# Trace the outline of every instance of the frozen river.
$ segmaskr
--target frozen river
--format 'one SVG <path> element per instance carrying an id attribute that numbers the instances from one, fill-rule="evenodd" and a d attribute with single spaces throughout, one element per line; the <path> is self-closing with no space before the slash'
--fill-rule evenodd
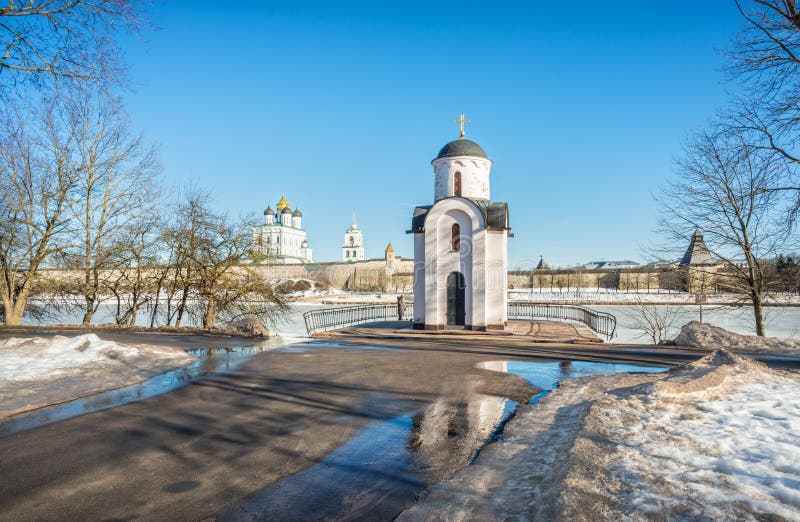
<path id="1" fill-rule="evenodd" d="M 740 334 L 754 334 L 754 325 L 752 308 L 748 307 L 735 308 L 730 306 L 703 305 L 703 321 Z M 765 307 L 767 336 L 800 338 L 800 307 Z M 628 305 L 587 305 L 588 308 L 612 314 L 618 319 L 617 335 L 612 341 L 620 343 L 638 343 L 647 342 L 646 336 L 632 328 L 637 307 Z M 306 336 L 303 313 L 311 310 L 331 307 L 332 305 L 297 303 L 292 305 L 290 313 L 271 327 L 282 336 L 289 338 L 301 338 Z M 691 320 L 699 320 L 700 314 L 699 305 L 670 305 L 674 315 L 673 325 L 667 338 L 674 338 L 682 325 Z M 83 313 L 77 311 L 65 312 L 50 320 L 50 323 L 79 324 Z M 97 324 L 113 323 L 113 315 L 111 307 L 101 305 L 93 322 Z M 141 316 L 138 325 L 145 326 L 148 321 L 147 317 Z M 662 310 L 667 306 L 656 306 Z"/>
<path id="2" fill-rule="evenodd" d="M 735 308 L 728 306 L 703 305 L 703 322 L 711 324 L 739 334 L 754 335 L 755 331 L 752 307 Z M 800 338 L 800 307 L 765 307 L 766 332 L 768 336 Z M 617 335 L 613 341 L 620 343 L 634 343 L 647 342 L 646 336 L 632 328 L 637 307 L 626 305 L 589 305 L 588 308 L 612 314 L 618 319 Z M 700 319 L 700 307 L 693 305 L 673 305 L 668 307 L 674 312 L 674 320 L 667 336 L 670 340 L 677 335 L 682 325 L 690 321 Z M 662 312 L 667 306 L 657 306 Z"/>

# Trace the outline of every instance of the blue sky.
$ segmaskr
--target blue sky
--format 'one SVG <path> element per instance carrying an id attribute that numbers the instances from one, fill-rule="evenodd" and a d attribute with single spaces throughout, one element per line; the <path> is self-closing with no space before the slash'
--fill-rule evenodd
<path id="1" fill-rule="evenodd" d="M 161 29 L 124 42 L 134 89 L 126 97 L 135 125 L 160 146 L 166 182 L 174 186 L 194 180 L 210 188 L 220 208 L 259 216 L 268 203 L 274 206 L 282 193 L 302 211 L 316 260 L 338 260 L 342 238 L 354 209 L 365 236 L 367 257 L 379 257 L 390 240 L 400 255 L 413 256 L 411 237 L 405 235 L 414 205 L 432 202 L 433 176 L 430 164 L 441 146 L 459 135 L 455 120 L 462 111 L 471 121 L 466 135 L 483 146 L 492 161 L 492 200 L 509 201 L 514 238 L 508 242 L 511 265 L 526 266 L 542 255 L 553 265 L 567 265 L 597 259 L 644 259 L 642 248 L 659 242 L 652 194 L 670 175 L 683 140 L 724 104 L 732 87 L 724 82 L 722 49 L 726 47 L 741 23 L 732 1 L 616 2 L 212 2 L 176 0 L 152 8 L 152 19 Z"/>

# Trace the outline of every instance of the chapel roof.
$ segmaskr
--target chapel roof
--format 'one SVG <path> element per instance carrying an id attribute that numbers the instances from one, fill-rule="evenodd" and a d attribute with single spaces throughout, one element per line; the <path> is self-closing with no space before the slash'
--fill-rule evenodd
<path id="1" fill-rule="evenodd" d="M 507 202 L 493 202 L 486 200 L 467 198 L 462 198 L 470 201 L 477 206 L 483 216 L 487 230 L 510 230 L 509 211 Z M 412 228 L 406 233 L 412 233 L 423 232 L 426 218 L 433 205 L 426 206 L 419 206 L 415 208 L 412 218 Z"/>
<path id="2" fill-rule="evenodd" d="M 462 137 L 446 144 L 439 152 L 436 159 L 439 159 L 444 157 L 463 156 L 468 156 L 484 158 L 488 158 L 482 147 L 473 141 Z"/>

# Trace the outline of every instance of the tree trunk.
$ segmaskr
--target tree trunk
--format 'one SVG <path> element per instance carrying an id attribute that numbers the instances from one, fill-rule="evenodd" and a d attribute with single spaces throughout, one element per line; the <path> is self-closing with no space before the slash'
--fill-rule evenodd
<path id="1" fill-rule="evenodd" d="M 754 319 L 755 317 L 756 335 L 759 336 L 765 336 L 765 327 L 763 314 L 763 310 L 762 297 L 760 292 L 752 292 L 751 297 L 753 305 Z"/>
<path id="2" fill-rule="evenodd" d="M 93 317 L 94 311 L 94 299 L 86 295 L 85 300 L 86 307 L 84 315 L 82 319 L 82 323 L 85 327 L 90 324 Z"/>
<path id="3" fill-rule="evenodd" d="M 156 290 L 152 312 L 150 318 L 150 328 L 153 328 L 155 323 L 156 318 L 158 309 L 160 292 L 162 286 L 160 278 L 157 284 Z"/>
<path id="4" fill-rule="evenodd" d="M 4 303 L 5 324 L 9 326 L 17 326 L 21 324 L 26 302 L 26 299 L 16 298 L 18 299 L 12 302 Z"/>
<path id="5" fill-rule="evenodd" d="M 215 307 L 213 298 L 210 298 L 205 312 L 203 318 L 203 328 L 213 328 L 216 315 Z"/>
<path id="6" fill-rule="evenodd" d="M 4 316 L 5 324 L 11 326 L 21 325 L 21 314 L 16 313 L 12 304 L 10 303 L 4 303 Z"/>

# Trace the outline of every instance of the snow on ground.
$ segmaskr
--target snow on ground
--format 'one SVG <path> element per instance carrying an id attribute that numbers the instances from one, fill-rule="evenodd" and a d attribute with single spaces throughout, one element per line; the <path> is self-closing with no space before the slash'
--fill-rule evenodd
<path id="1" fill-rule="evenodd" d="M 10 338 L 0 342 L 0 418 L 31 409 L 135 383 L 173 368 L 186 365 L 194 358 L 183 350 L 161 346 L 120 344 L 100 338 L 95 334 L 85 334 L 73 337 L 60 336 L 25 338 Z"/>
<path id="2" fill-rule="evenodd" d="M 763 365 L 720 350 L 698 361 L 658 375 L 630 374 L 565 380 L 538 404 L 523 405 L 505 429 L 502 440 L 486 447 L 471 466 L 428 488 L 415 506 L 401 514 L 397 520 L 643 520 L 800 520 L 800 386 L 798 373 L 771 371 Z"/>
<path id="3" fill-rule="evenodd" d="M 609 482 L 619 481 L 619 496 L 606 504 L 612 519 L 638 519 L 654 517 L 702 519 L 776 519 L 800 520 L 800 401 L 800 380 L 795 376 L 768 370 L 764 365 L 720 351 L 631 393 L 609 393 L 594 405 L 588 416 L 586 439 L 608 441 L 604 446 L 616 448 L 605 457 L 604 472 L 612 477 Z"/>
<path id="4" fill-rule="evenodd" d="M 690 321 L 682 327 L 680 333 L 673 341 L 676 345 L 714 350 L 719 349 L 760 353 L 800 353 L 800 340 L 771 337 L 761 337 L 749 335 L 743 335 L 731 332 L 719 327 L 694 321 Z"/>

